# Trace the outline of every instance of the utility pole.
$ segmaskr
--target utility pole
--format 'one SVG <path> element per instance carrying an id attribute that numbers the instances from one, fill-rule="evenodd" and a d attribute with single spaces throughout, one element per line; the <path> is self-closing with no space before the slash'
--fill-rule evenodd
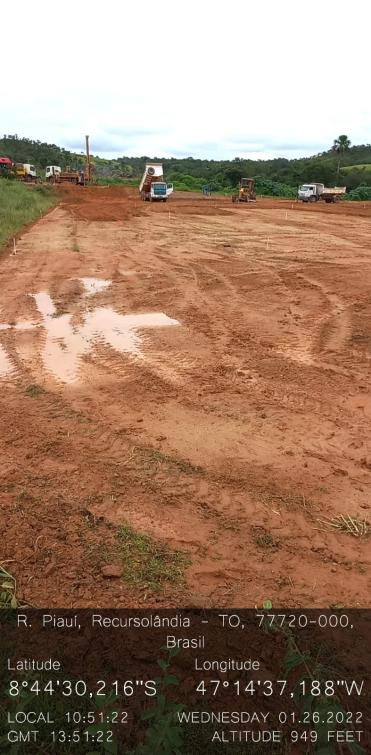
<path id="1" fill-rule="evenodd" d="M 86 145 L 86 180 L 90 183 L 91 175 L 90 152 L 89 149 L 89 135 L 85 135 Z"/>

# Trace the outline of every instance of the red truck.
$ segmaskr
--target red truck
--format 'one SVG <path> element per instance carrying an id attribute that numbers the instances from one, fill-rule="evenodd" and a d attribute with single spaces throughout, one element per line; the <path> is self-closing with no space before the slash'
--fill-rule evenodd
<path id="1" fill-rule="evenodd" d="M 0 170 L 7 171 L 11 171 L 13 166 L 12 162 L 9 158 L 4 156 L 0 156 Z"/>

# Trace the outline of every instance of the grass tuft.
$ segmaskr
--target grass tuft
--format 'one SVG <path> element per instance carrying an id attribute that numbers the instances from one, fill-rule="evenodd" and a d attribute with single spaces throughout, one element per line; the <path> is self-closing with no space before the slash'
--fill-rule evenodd
<path id="1" fill-rule="evenodd" d="M 279 541 L 272 536 L 272 534 L 263 527 L 259 526 L 254 526 L 252 529 L 252 539 L 256 545 L 262 548 L 271 549 L 275 549 L 279 547 Z"/>
<path id="2" fill-rule="evenodd" d="M 17 608 L 16 590 L 16 581 L 14 577 L 0 564 L 0 609 L 9 608 Z"/>
<path id="3" fill-rule="evenodd" d="M 360 519 L 352 517 L 349 515 L 345 516 L 341 514 L 332 518 L 318 519 L 318 521 L 326 527 L 331 529 L 335 529 L 345 533 L 353 535 L 355 537 L 363 537 L 370 534 L 370 524 L 364 519 Z"/>
<path id="4" fill-rule="evenodd" d="M 167 583 L 174 584 L 183 582 L 185 569 L 189 562 L 188 555 L 180 551 L 175 551 L 145 535 L 138 533 L 126 524 L 119 529 L 118 536 L 123 567 L 123 577 L 128 583 L 148 587 L 154 590 L 158 590 Z"/>
<path id="5" fill-rule="evenodd" d="M 36 384 L 30 384 L 26 389 L 26 395 L 33 398 L 37 398 L 38 397 L 44 393 L 44 389 L 40 386 Z"/>
<path id="6" fill-rule="evenodd" d="M 50 316 L 53 318 L 58 318 L 64 315 L 65 314 L 67 314 L 67 310 L 62 307 L 57 307 L 57 308 L 53 314 Z"/>

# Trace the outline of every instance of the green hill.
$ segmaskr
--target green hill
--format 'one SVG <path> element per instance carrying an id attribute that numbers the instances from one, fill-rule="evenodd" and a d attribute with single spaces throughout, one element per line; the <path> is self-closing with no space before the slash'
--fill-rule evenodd
<path id="1" fill-rule="evenodd" d="M 346 166 L 342 168 L 342 172 L 346 173 L 353 170 L 363 171 L 367 171 L 367 172 L 371 171 L 371 163 L 369 164 L 363 164 Z"/>

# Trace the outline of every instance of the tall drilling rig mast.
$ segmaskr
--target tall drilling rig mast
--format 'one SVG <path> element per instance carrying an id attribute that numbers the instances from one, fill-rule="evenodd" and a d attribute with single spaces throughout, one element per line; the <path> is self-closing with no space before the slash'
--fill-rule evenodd
<path id="1" fill-rule="evenodd" d="M 85 180 L 90 183 L 91 177 L 91 165 L 90 160 L 89 139 L 89 135 L 85 135 L 86 145 L 86 163 Z"/>

